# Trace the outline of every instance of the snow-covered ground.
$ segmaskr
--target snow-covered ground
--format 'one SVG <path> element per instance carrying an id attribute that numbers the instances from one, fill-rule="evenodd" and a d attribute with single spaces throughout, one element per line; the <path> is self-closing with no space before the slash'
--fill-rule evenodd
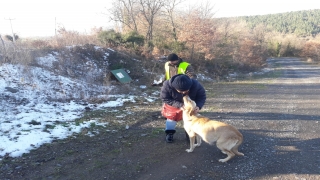
<path id="1" fill-rule="evenodd" d="M 111 87 L 88 84 L 64 77 L 55 74 L 42 68 L 36 67 L 26 67 L 18 65 L 4 64 L 0 68 L 0 160 L 5 156 L 17 157 L 34 149 L 39 147 L 43 144 L 52 142 L 55 139 L 63 139 L 80 132 L 82 128 L 87 127 L 94 123 L 101 126 L 107 126 L 107 123 L 101 123 L 97 120 L 86 121 L 81 124 L 75 123 L 76 119 L 82 117 L 87 108 L 94 109 L 98 109 L 118 106 L 122 106 L 125 101 L 134 101 L 135 97 L 127 95 L 110 95 L 106 94 Z M 92 90 L 99 93 L 96 98 L 106 99 L 105 103 L 99 104 L 89 104 L 84 102 L 67 100 L 71 97 L 71 99 L 82 99 L 78 97 L 90 98 L 89 92 Z M 37 59 L 39 64 L 50 66 L 56 61 L 54 53 Z M 151 101 L 159 97 L 145 97 L 146 101 Z M 52 101 L 52 99 L 64 99 L 67 101 Z M 117 100 L 106 100 L 111 98 Z M 92 135 L 89 131 L 88 135 Z"/>

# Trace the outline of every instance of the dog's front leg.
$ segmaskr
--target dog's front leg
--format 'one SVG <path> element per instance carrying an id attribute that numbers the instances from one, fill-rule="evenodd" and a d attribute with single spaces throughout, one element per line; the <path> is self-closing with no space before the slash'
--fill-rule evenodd
<path id="1" fill-rule="evenodd" d="M 186 150 L 188 153 L 193 152 L 193 151 L 195 147 L 195 140 L 196 136 L 191 136 L 189 137 L 190 141 L 190 149 L 186 149 Z"/>

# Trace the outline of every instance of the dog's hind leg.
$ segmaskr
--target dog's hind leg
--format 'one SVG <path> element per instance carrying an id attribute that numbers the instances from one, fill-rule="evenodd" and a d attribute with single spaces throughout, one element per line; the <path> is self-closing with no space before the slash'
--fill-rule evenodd
<path id="1" fill-rule="evenodd" d="M 219 159 L 219 162 L 226 162 L 235 156 L 235 154 L 231 151 L 225 149 L 221 151 L 224 152 L 228 155 L 225 159 Z"/>
<path id="2" fill-rule="evenodd" d="M 238 146 L 239 148 L 240 144 L 236 144 L 231 150 L 233 153 L 240 156 L 244 156 L 244 154 L 238 151 Z"/>
<path id="3" fill-rule="evenodd" d="M 232 150 L 233 147 L 235 146 L 236 142 L 225 141 L 221 141 L 221 140 L 222 139 L 218 140 L 216 144 L 218 148 L 223 152 L 221 153 L 227 154 L 227 157 L 224 159 L 219 159 L 219 162 L 226 162 L 235 156 L 235 154 Z"/>
<path id="4" fill-rule="evenodd" d="M 201 139 L 201 138 L 197 133 L 196 136 L 197 144 L 194 145 L 196 146 L 200 146 L 202 142 Z"/>

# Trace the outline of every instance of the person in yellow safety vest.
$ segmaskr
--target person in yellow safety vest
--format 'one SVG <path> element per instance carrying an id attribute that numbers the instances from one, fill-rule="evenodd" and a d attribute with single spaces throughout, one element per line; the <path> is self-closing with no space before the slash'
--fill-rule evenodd
<path id="1" fill-rule="evenodd" d="M 153 83 L 152 86 L 157 86 L 157 85 L 161 86 L 165 80 L 168 80 L 175 75 L 180 74 L 184 74 L 188 76 L 193 79 L 196 79 L 197 77 L 195 73 L 194 74 L 194 70 L 190 63 L 184 61 L 180 58 L 174 53 L 170 54 L 169 54 L 167 58 L 168 61 L 165 64 L 165 68 L 164 66 L 165 72 L 165 77 L 162 82 L 157 84 Z"/>

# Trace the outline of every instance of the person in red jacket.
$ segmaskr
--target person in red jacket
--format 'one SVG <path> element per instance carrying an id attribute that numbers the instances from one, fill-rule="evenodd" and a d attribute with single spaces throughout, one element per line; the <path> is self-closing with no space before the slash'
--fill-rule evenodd
<path id="1" fill-rule="evenodd" d="M 173 142 L 173 136 L 176 132 L 175 128 L 178 121 L 182 120 L 182 112 L 181 107 L 184 105 L 183 100 L 183 95 L 189 95 L 190 99 L 192 99 L 197 104 L 198 112 L 202 108 L 205 103 L 206 99 L 206 93 L 204 88 L 197 80 L 189 78 L 187 75 L 179 74 L 174 76 L 170 79 L 164 82 L 161 91 L 160 96 L 162 100 L 163 104 L 162 110 L 161 112 L 163 116 L 167 118 L 165 131 L 166 135 L 166 142 L 171 143 Z"/>

